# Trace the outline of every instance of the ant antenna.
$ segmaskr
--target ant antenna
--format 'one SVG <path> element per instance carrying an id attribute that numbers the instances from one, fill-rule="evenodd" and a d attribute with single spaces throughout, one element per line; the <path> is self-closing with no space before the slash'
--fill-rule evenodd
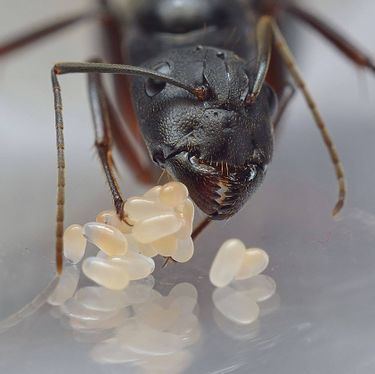
<path id="1" fill-rule="evenodd" d="M 56 245 L 55 249 L 57 274 L 61 274 L 63 266 L 63 242 L 64 220 L 65 190 L 65 150 L 63 117 L 62 113 L 63 109 L 60 84 L 57 77 L 58 75 L 74 73 L 103 73 L 127 75 L 141 76 L 162 81 L 183 89 L 195 96 L 198 100 L 202 101 L 207 99 L 207 90 L 202 87 L 193 87 L 170 76 L 145 68 L 127 65 L 113 64 L 94 62 L 79 63 L 75 62 L 69 62 L 65 63 L 59 63 L 54 66 L 51 72 L 51 77 L 53 89 L 55 113 L 56 146 L 57 152 L 57 202 L 56 225 Z"/>
<path id="2" fill-rule="evenodd" d="M 338 184 L 338 200 L 332 212 L 332 216 L 336 216 L 342 208 L 344 204 L 346 193 L 346 184 L 344 174 L 344 170 L 337 150 L 315 102 L 298 68 L 295 60 L 277 24 L 271 16 L 262 16 L 258 22 L 256 35 L 258 47 L 257 68 L 257 75 L 251 93 L 245 98 L 245 105 L 251 105 L 256 99 L 264 83 L 270 62 L 272 43 L 272 35 L 274 38 L 274 45 L 278 50 L 298 88 L 300 89 L 311 112 L 327 149 L 334 167 Z"/>

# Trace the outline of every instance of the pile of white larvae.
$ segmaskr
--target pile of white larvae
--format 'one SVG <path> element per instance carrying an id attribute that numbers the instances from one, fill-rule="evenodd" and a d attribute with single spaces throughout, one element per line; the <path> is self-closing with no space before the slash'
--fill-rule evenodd
<path id="1" fill-rule="evenodd" d="M 276 288 L 276 283 L 271 277 L 261 274 L 267 267 L 269 262 L 269 257 L 264 250 L 257 248 L 246 248 L 243 242 L 237 239 L 229 239 L 223 243 L 216 255 L 211 267 L 209 276 L 212 284 L 217 287 L 213 293 L 212 297 L 215 307 L 227 318 L 239 324 L 249 324 L 257 320 L 260 310 L 258 304 L 269 299 L 275 294 Z"/>
<path id="2" fill-rule="evenodd" d="M 92 341 L 96 343 L 91 351 L 91 357 L 98 363 L 129 363 L 140 367 L 148 372 L 159 373 L 173 372 L 173 366 L 184 367 L 189 365 L 191 355 L 188 348 L 200 339 L 201 331 L 198 319 L 196 315 L 198 294 L 196 288 L 188 283 L 179 283 L 172 288 L 167 296 L 162 295 L 154 289 L 154 279 L 152 274 L 143 279 L 130 281 L 128 287 L 123 290 L 112 290 L 99 286 L 88 286 L 76 289 L 79 282 L 80 270 L 76 265 L 67 265 L 54 292 L 49 296 L 48 303 L 54 306 L 51 312 L 54 317 L 59 319 L 64 326 L 73 330 L 75 338 L 80 341 Z"/>
<path id="3" fill-rule="evenodd" d="M 193 227 L 194 211 L 194 205 L 188 197 L 188 190 L 184 184 L 177 182 L 170 182 L 162 186 L 156 186 L 141 196 L 129 198 L 124 205 L 125 221 L 120 221 L 114 211 L 104 211 L 97 215 L 96 222 L 86 223 L 83 227 L 79 225 L 71 225 L 64 231 L 64 256 L 74 264 L 79 263 L 84 256 L 87 240 L 100 249 L 96 257 L 88 257 L 83 261 L 82 268 L 84 274 L 96 283 L 109 289 L 120 290 L 126 288 L 130 281 L 145 278 L 154 271 L 155 264 L 152 258 L 157 255 L 171 258 L 178 262 L 188 262 L 194 254 L 194 246 L 191 236 Z"/>
<path id="4" fill-rule="evenodd" d="M 186 186 L 178 182 L 170 182 L 162 186 L 156 186 L 141 196 L 129 198 L 124 205 L 125 221 L 120 221 L 115 211 L 104 211 L 97 215 L 96 221 L 87 223 L 83 226 L 73 225 L 67 228 L 64 234 L 64 256 L 74 264 L 78 264 L 84 257 L 87 241 L 100 248 L 96 256 L 85 258 L 82 265 L 82 271 L 88 278 L 106 289 L 119 291 L 126 289 L 135 281 L 147 279 L 155 269 L 154 256 L 159 255 L 172 258 L 178 262 L 188 262 L 194 254 L 194 245 L 191 237 L 193 228 L 194 206 L 189 198 Z M 249 324 L 257 320 L 260 310 L 258 304 L 268 299 L 275 293 L 276 285 L 272 278 L 262 274 L 268 265 L 269 259 L 267 254 L 263 249 L 252 248 L 246 249 L 244 243 L 237 239 L 230 239 L 223 243 L 214 259 L 209 276 L 212 283 L 217 287 L 212 296 L 215 307 L 228 319 L 239 324 Z M 76 307 L 76 301 L 66 301 L 73 296 L 69 290 L 71 287 L 62 278 L 52 297 L 52 304 L 64 304 L 65 308 Z"/>

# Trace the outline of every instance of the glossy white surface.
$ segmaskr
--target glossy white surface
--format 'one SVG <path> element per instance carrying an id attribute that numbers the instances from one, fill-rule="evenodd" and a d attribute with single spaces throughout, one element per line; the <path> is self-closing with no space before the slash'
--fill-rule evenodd
<path id="1" fill-rule="evenodd" d="M 155 288 L 165 295 L 179 282 L 190 282 L 198 290 L 198 306 L 196 312 L 201 335 L 189 337 L 194 343 L 166 362 L 156 356 L 137 365 L 94 361 L 90 353 L 97 342 L 110 338 L 103 331 L 90 334 L 78 333 L 47 305 L 22 323 L 0 335 L 0 371 L 6 373 L 91 373 L 135 373 L 159 367 L 182 367 L 188 373 L 280 373 L 373 374 L 375 370 L 374 323 L 375 308 L 374 289 L 375 177 L 373 161 L 375 157 L 375 81 L 369 74 L 361 73 L 358 80 L 356 69 L 313 32 L 297 23 L 297 58 L 317 100 L 342 157 L 348 180 L 348 202 L 338 220 L 329 217 L 337 195 L 333 171 L 318 133 L 300 95 L 294 99 L 284 118 L 282 135 L 276 145 L 274 159 L 262 188 L 239 214 L 229 221 L 215 224 L 196 242 L 194 258 L 186 264 L 175 264 L 155 271 Z M 53 244 L 55 208 L 55 142 L 52 97 L 49 76 L 50 67 L 57 61 L 81 61 L 101 53 L 95 46 L 95 25 L 89 23 L 71 29 L 0 61 L 0 169 L 1 173 L 0 222 L 0 318 L 5 318 L 35 297 L 53 277 Z M 270 264 L 266 272 L 277 282 L 277 294 L 260 305 L 260 318 L 252 325 L 239 327 L 226 319 L 214 308 L 211 299 L 213 288 L 208 281 L 208 271 L 217 250 L 223 241 L 236 236 L 250 246 L 264 248 L 270 256 Z M 98 211 L 111 208 L 111 203 L 98 161 L 93 156 L 91 122 L 84 76 L 61 78 L 65 111 L 67 163 L 67 210 L 66 225 L 94 220 Z M 0 39 L 37 22 L 87 7 L 91 2 L 87 0 L 47 1 L 1 0 Z M 309 5 L 329 17 L 375 56 L 374 25 L 375 3 L 367 0 L 321 1 Z M 137 185 L 127 169 L 120 163 L 124 191 L 130 196 L 146 191 L 146 187 Z M 124 352 L 112 352 L 119 355 L 112 360 L 124 358 Z M 86 252 L 94 256 L 93 247 Z M 134 298 L 140 297 L 133 288 Z"/>

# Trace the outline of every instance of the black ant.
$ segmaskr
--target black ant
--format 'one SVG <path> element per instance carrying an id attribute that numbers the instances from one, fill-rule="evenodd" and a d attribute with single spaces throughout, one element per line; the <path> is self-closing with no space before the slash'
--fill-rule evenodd
<path id="1" fill-rule="evenodd" d="M 338 199 L 332 214 L 337 215 L 344 203 L 346 190 L 344 172 L 336 149 L 315 103 L 297 67 L 293 56 L 278 26 L 278 19 L 286 13 L 309 25 L 326 38 L 357 65 L 375 71 L 375 65 L 365 54 L 322 20 L 289 1 L 261 0 L 143 0 L 123 8 L 116 8 L 111 2 L 102 0 L 96 10 L 66 18 L 18 37 L 0 47 L 0 57 L 72 24 L 94 18 L 100 20 L 106 38 L 107 58 L 111 63 L 94 60 L 87 62 L 67 62 L 55 64 L 51 73 L 55 103 L 58 169 L 56 251 L 57 271 L 62 271 L 65 171 L 62 104 L 58 75 L 74 73 L 88 73 L 90 98 L 95 130 L 95 143 L 111 192 L 117 213 L 124 220 L 127 214 L 123 210 L 124 200 L 117 183 L 111 151 L 114 142 L 117 146 L 141 182 L 152 183 L 154 179 L 152 164 L 146 167 L 138 160 L 135 144 L 146 146 L 153 162 L 187 186 L 191 196 L 197 205 L 208 217 L 194 232 L 194 238 L 212 219 L 226 219 L 238 211 L 262 182 L 272 157 L 274 129 L 292 95 L 287 93 L 283 70 L 285 66 L 304 96 L 327 148 L 337 176 L 339 191 Z M 114 74 L 117 103 L 132 135 L 127 135 L 103 85 L 100 73 Z"/>

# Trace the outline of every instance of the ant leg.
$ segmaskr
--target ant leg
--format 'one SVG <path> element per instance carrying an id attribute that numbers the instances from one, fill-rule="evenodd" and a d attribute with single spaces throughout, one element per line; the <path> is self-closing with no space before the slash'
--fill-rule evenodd
<path id="1" fill-rule="evenodd" d="M 321 34 L 337 48 L 347 57 L 359 66 L 368 68 L 375 73 L 375 62 L 349 40 L 327 23 L 318 17 L 302 8 L 294 4 L 286 5 L 286 11 L 303 22 L 309 25 Z"/>
<path id="2" fill-rule="evenodd" d="M 338 183 L 338 200 L 332 212 L 333 216 L 337 215 L 342 208 L 344 204 L 346 192 L 346 186 L 343 167 L 336 148 L 321 115 L 315 102 L 302 77 L 292 53 L 289 48 L 279 28 L 273 18 L 269 16 L 261 16 L 257 25 L 258 49 L 258 69 L 270 59 L 259 55 L 261 53 L 271 54 L 272 39 L 269 38 L 270 32 L 273 36 L 274 40 L 274 44 L 281 56 L 297 86 L 301 91 L 313 116 L 328 151 L 335 170 Z M 259 82 L 257 87 L 254 83 L 254 87 L 248 99 L 252 101 L 256 99 L 256 89 L 259 85 Z M 257 80 L 264 80 L 266 68 L 261 69 L 262 74 L 257 74 Z M 269 43 L 269 47 L 263 46 Z"/>
<path id="3" fill-rule="evenodd" d="M 88 81 L 90 102 L 94 125 L 95 135 L 95 143 L 114 199 L 117 213 L 122 215 L 122 210 L 116 205 L 121 205 L 121 201 L 117 196 L 121 195 L 116 191 L 116 184 L 113 170 L 117 170 L 116 169 L 112 160 L 111 150 L 113 143 L 113 127 L 120 128 L 124 128 L 124 123 L 118 115 L 106 92 L 100 74 L 90 73 Z M 122 149 L 124 153 L 127 163 L 137 179 L 143 183 L 153 183 L 152 173 L 147 163 L 146 167 L 141 161 L 139 153 L 134 145 L 136 141 L 131 133 L 123 133 L 121 141 Z"/>
<path id="4" fill-rule="evenodd" d="M 195 240 L 200 233 L 204 231 L 203 230 L 213 221 L 208 217 L 206 217 L 194 230 L 192 234 L 192 239 Z"/>
<path id="5" fill-rule="evenodd" d="M 110 122 L 114 114 L 110 109 L 108 99 L 104 92 L 101 80 L 98 74 L 90 73 L 88 76 L 88 82 L 90 105 L 93 118 L 95 137 L 95 146 L 100 160 L 112 195 L 113 201 L 117 213 L 122 219 L 124 202 L 115 173 L 115 168 L 112 156 L 112 138 Z"/>
<path id="6" fill-rule="evenodd" d="M 131 98 L 131 92 L 130 83 L 126 76 L 116 76 L 114 79 L 114 88 L 116 95 L 116 102 L 121 114 L 132 133 L 132 134 L 140 144 L 145 152 L 147 153 L 141 134 Z M 112 17 L 108 17 L 105 21 L 101 23 L 103 40 L 102 45 L 105 47 L 106 59 L 113 63 L 124 63 L 127 59 L 127 50 L 123 46 L 124 30 L 122 24 Z M 114 134 L 118 131 L 115 127 L 113 130 L 115 142 L 117 142 L 118 137 Z"/>
<path id="7" fill-rule="evenodd" d="M 291 100 L 294 96 L 295 92 L 295 88 L 289 83 L 286 83 L 283 89 L 280 100 L 279 101 L 279 105 L 274 121 L 274 128 L 278 129 L 278 126 L 277 126 L 281 119 L 287 107 Z"/>
<path id="8" fill-rule="evenodd" d="M 209 217 L 206 217 L 203 221 L 199 223 L 199 224 L 193 231 L 192 236 L 191 236 L 193 240 L 195 240 L 199 234 L 203 232 L 204 230 L 212 221 Z M 163 269 L 171 263 L 176 263 L 176 261 L 171 257 L 167 257 L 166 256 L 165 261 L 162 266 Z"/>
<path id="9" fill-rule="evenodd" d="M 87 12 L 86 12 L 70 16 L 43 26 L 34 30 L 26 32 L 0 45 L 0 58 L 14 51 L 30 44 L 58 31 L 85 20 L 98 17 L 101 14 L 97 11 L 93 11 Z"/>

